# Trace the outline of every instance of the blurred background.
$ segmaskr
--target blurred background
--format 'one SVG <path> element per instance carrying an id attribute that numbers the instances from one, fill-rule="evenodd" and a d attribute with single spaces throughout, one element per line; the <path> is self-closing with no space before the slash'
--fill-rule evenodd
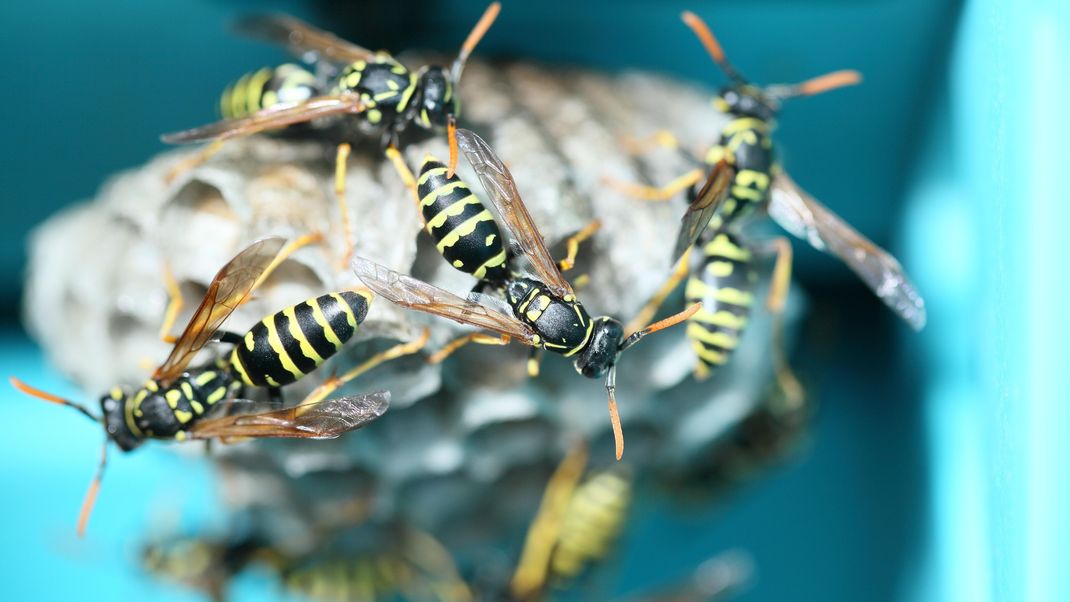
<path id="1" fill-rule="evenodd" d="M 1067 600 L 1070 586 L 1064 570 L 1070 546 L 1066 393 L 1059 378 L 1070 333 L 1056 306 L 1069 292 L 1061 244 L 1069 210 L 1058 194 L 1067 119 L 1060 104 L 1070 93 L 1070 5 L 1058 1 L 940 0 L 654 2 L 640 1 L 505 3 L 500 18 L 477 51 L 486 58 L 519 58 L 617 71 L 643 68 L 714 86 L 723 78 L 679 20 L 680 10 L 693 10 L 709 21 L 733 63 L 757 83 L 792 82 L 842 67 L 863 71 L 863 86 L 787 104 L 776 132 L 783 161 L 796 180 L 856 228 L 900 257 L 928 302 L 929 324 L 920 335 L 908 331 L 837 261 L 797 244 L 796 278 L 812 302 L 793 357 L 818 407 L 801 453 L 712 506 L 682 517 L 644 511 L 623 542 L 615 589 L 623 592 L 676 574 L 719 549 L 742 548 L 753 556 L 757 576 L 739 600 Z M 157 135 L 214 119 L 214 100 L 236 75 L 284 60 L 281 50 L 237 38 L 226 29 L 233 17 L 251 11 L 284 10 L 371 48 L 431 48 L 451 54 L 485 6 L 481 0 L 362 2 L 179 0 L 44 1 L 0 4 L 0 64 L 8 82 L 0 216 L 0 302 L 3 336 L 0 354 L 5 371 L 78 398 L 47 365 L 19 327 L 19 310 L 27 232 L 58 209 L 92 196 L 111 173 L 139 165 L 163 149 Z M 10 599 L 196 599 L 194 595 L 162 588 L 138 573 L 133 546 L 152 522 L 161 496 L 188 509 L 182 520 L 211 515 L 213 492 L 208 468 L 155 446 L 114 462 L 107 477 L 110 499 L 138 501 L 100 506 L 89 541 L 72 540 L 74 511 L 96 462 L 99 433 L 63 413 L 8 393 L 2 406 L 4 417 L 1 570 Z M 272 592 L 253 579 L 235 591 Z"/>

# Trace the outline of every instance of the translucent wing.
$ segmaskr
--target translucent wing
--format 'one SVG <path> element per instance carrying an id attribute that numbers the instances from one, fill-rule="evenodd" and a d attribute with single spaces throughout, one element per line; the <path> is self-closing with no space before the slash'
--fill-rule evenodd
<path id="1" fill-rule="evenodd" d="M 696 241 L 706 228 L 710 220 L 728 197 L 731 183 L 735 175 L 735 169 L 726 162 L 721 160 L 711 169 L 704 185 L 691 204 L 682 219 L 681 224 L 673 254 L 673 266 Z"/>
<path id="2" fill-rule="evenodd" d="M 290 52 L 299 57 L 304 57 L 307 53 L 312 52 L 329 61 L 341 63 L 348 63 L 367 59 L 372 56 L 373 52 L 306 23 L 289 15 L 276 14 L 272 15 L 249 15 L 235 22 L 234 29 L 239 33 L 250 37 L 285 46 Z"/>
<path id="3" fill-rule="evenodd" d="M 166 361 L 156 369 L 152 378 L 165 382 L 181 375 L 195 355 L 211 338 L 233 311 L 240 306 L 251 292 L 258 279 L 285 244 L 285 239 L 273 237 L 254 242 L 235 256 L 215 275 L 200 305 L 179 337 Z"/>
<path id="4" fill-rule="evenodd" d="M 215 139 L 223 140 L 235 137 L 248 136 L 267 130 L 279 129 L 294 124 L 307 122 L 320 118 L 345 114 L 358 114 L 363 112 L 365 108 L 362 102 L 354 95 L 317 96 L 300 103 L 276 106 L 261 110 L 247 117 L 220 121 L 188 130 L 163 135 L 160 139 L 169 144 L 187 143 Z"/>
<path id="5" fill-rule="evenodd" d="M 353 270 L 364 283 L 377 294 L 398 305 L 441 316 L 463 324 L 471 325 L 505 335 L 529 345 L 533 344 L 535 333 L 530 327 L 512 317 L 484 306 L 476 302 L 463 299 L 437 287 L 397 272 L 358 256 L 353 262 Z"/>
<path id="6" fill-rule="evenodd" d="M 807 241 L 815 248 L 831 253 L 840 258 L 875 292 L 880 299 L 916 330 L 920 330 L 927 320 L 924 301 L 895 258 L 860 234 L 803 190 L 784 172 L 774 178 L 768 210 L 771 217 L 792 234 Z"/>
<path id="7" fill-rule="evenodd" d="M 460 129 L 457 134 L 459 146 L 478 175 L 483 186 L 511 234 L 513 240 L 530 262 L 537 277 L 560 297 L 565 297 L 573 294 L 572 287 L 563 276 L 544 243 L 543 239 L 521 199 L 509 170 L 482 139 L 471 131 Z"/>
<path id="8" fill-rule="evenodd" d="M 221 416 L 213 416 L 197 421 L 190 430 L 190 437 L 195 439 L 282 438 L 332 439 L 362 427 L 383 415 L 389 407 L 390 394 L 386 390 L 374 393 L 323 400 L 280 409 L 272 402 L 256 402 L 248 400 L 239 400 L 221 405 L 225 410 Z"/>

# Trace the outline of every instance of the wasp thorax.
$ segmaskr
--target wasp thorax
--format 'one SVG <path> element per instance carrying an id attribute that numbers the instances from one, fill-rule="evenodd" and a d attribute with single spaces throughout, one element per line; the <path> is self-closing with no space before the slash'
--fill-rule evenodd
<path id="1" fill-rule="evenodd" d="M 119 388 L 115 388 L 107 394 L 101 397 L 100 402 L 104 426 L 108 438 L 115 442 L 123 451 L 129 451 L 138 447 L 143 442 L 129 428 L 125 419 L 125 408 L 129 400 L 129 392 Z"/>
<path id="2" fill-rule="evenodd" d="M 419 77 L 420 96 L 416 103 L 418 111 L 416 122 L 419 126 L 428 129 L 445 125 L 450 114 L 456 115 L 459 111 L 453 91 L 453 85 L 446 70 L 441 67 L 428 67 Z"/>
<path id="3" fill-rule="evenodd" d="M 587 378 L 601 378 L 614 364 L 618 356 L 624 333 L 622 323 L 612 318 L 604 316 L 595 320 L 590 340 L 588 344 L 576 359 L 574 365 L 578 372 Z"/>
<path id="4" fill-rule="evenodd" d="M 508 281 L 505 287 L 505 292 L 510 305 L 515 306 L 525 299 L 532 288 L 532 283 L 526 279 L 514 279 Z"/>
<path id="5" fill-rule="evenodd" d="M 757 87 L 748 86 L 731 86 L 723 88 L 714 101 L 715 106 L 723 112 L 743 116 L 753 117 L 765 121 L 772 120 L 775 116 L 777 111 L 773 101 L 766 98 Z"/>

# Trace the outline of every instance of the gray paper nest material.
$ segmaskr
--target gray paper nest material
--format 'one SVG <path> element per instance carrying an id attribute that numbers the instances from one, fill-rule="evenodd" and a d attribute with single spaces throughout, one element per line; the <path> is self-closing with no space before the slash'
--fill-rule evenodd
<path id="1" fill-rule="evenodd" d="M 157 334 L 167 299 L 160 272 L 166 263 L 181 282 L 188 301 L 179 329 L 218 268 L 248 242 L 269 235 L 292 237 L 317 229 L 327 235 L 328 245 L 304 248 L 288 261 L 227 324 L 240 332 L 266 315 L 305 298 L 360 284 L 339 262 L 342 234 L 333 192 L 333 148 L 266 137 L 228 142 L 216 157 L 168 186 L 163 175 L 191 150 L 174 150 L 110 180 L 93 201 L 71 208 L 40 227 L 33 235 L 25 311 L 27 325 L 58 367 L 89 391 L 100 392 L 116 383 L 140 383 L 169 350 Z M 220 455 L 230 459 L 224 490 L 235 507 L 265 506 L 310 517 L 353 496 L 353 486 L 331 486 L 359 475 L 376 493 L 375 518 L 401 518 L 435 531 L 448 524 L 450 533 L 479 533 L 493 525 L 522 525 L 529 519 L 538 495 L 509 505 L 496 504 L 524 478 L 536 492 L 565 447 L 579 434 L 592 442 L 592 458 L 610 461 L 612 449 L 602 384 L 577 376 L 565 359 L 545 356 L 541 378 L 526 380 L 523 349 L 472 346 L 439 367 L 413 357 L 389 363 L 350 386 L 361 389 L 390 388 L 394 406 L 382 420 L 359 432 L 333 442 L 256 442 L 224 448 Z M 715 140 L 722 122 L 708 104 L 708 93 L 651 75 L 608 76 L 520 64 L 492 69 L 476 62 L 468 68 L 462 91 L 465 124 L 482 134 L 511 168 L 526 203 L 551 245 L 598 217 L 604 228 L 582 250 L 578 272 L 589 271 L 591 283 L 579 293 L 591 313 L 630 318 L 665 279 L 683 202 L 647 203 L 626 198 L 602 185 L 602 176 L 664 184 L 687 169 L 673 152 L 662 150 L 635 157 L 622 151 L 620 137 L 668 129 L 678 133 L 685 149 L 702 149 Z M 626 460 L 654 473 L 703 461 L 703 451 L 760 403 L 769 381 L 767 324 L 758 308 L 752 325 L 729 368 L 704 384 L 686 383 L 693 360 L 681 328 L 650 338 L 623 357 L 618 391 L 627 442 Z M 416 264 L 418 276 L 462 294 L 473 286 L 471 279 L 444 264 L 426 241 L 418 211 L 390 165 L 377 153 L 353 154 L 347 169 L 348 200 L 358 253 L 406 273 Z M 406 312 L 379 300 L 344 356 L 285 391 L 294 400 L 334 368 L 341 369 L 392 340 L 411 340 L 427 325 L 435 347 L 462 331 L 455 323 Z M 415 169 L 428 151 L 445 158 L 445 143 L 437 139 L 409 146 L 404 154 Z M 476 177 L 462 160 L 461 174 L 481 196 Z M 291 497 L 276 494 L 297 481 L 302 485 Z"/>

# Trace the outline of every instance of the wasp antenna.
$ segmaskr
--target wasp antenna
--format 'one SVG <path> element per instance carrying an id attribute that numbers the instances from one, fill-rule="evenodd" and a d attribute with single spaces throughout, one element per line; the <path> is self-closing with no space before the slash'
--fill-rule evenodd
<path id="1" fill-rule="evenodd" d="M 859 84 L 862 80 L 862 74 L 855 70 L 840 70 L 816 77 L 794 85 L 778 85 L 770 86 L 767 90 L 767 94 L 779 98 L 787 98 L 797 96 L 807 96 L 819 94 L 843 87 Z"/>
<path id="2" fill-rule="evenodd" d="M 451 78 L 454 83 L 459 81 L 466 62 L 471 53 L 484 35 L 494 22 L 499 14 L 501 6 L 499 2 L 493 2 L 487 8 L 462 45 L 457 57 L 455 60 L 451 70 Z"/>
<path id="3" fill-rule="evenodd" d="M 452 113 L 448 116 L 447 127 L 447 135 L 449 150 L 449 155 L 447 173 L 447 178 L 453 178 L 455 173 L 459 155 L 457 137 L 456 117 Z"/>
<path id="4" fill-rule="evenodd" d="M 608 373 L 605 386 L 608 394 L 608 406 L 614 439 L 616 460 L 620 461 L 622 457 L 624 449 L 624 439 L 615 394 L 616 367 L 612 366 Z"/>
<path id="5" fill-rule="evenodd" d="M 630 335 L 620 346 L 620 350 L 623 351 L 636 343 L 645 336 L 670 327 L 680 323 L 689 318 L 701 309 L 703 303 L 699 302 L 690 306 L 685 310 L 652 324 L 641 330 Z"/>
<path id="6" fill-rule="evenodd" d="M 13 387 L 26 394 L 49 402 L 74 408 L 90 419 L 96 422 L 101 422 L 101 418 L 97 417 L 92 413 L 85 406 L 55 395 L 35 388 L 30 386 L 13 376 L 8 378 Z"/>
<path id="7" fill-rule="evenodd" d="M 706 49 L 711 58 L 717 63 L 729 78 L 741 82 L 746 81 L 728 62 L 721 46 L 704 20 L 694 13 L 689 11 L 684 11 L 681 16 L 683 21 L 695 34 Z"/>
<path id="8" fill-rule="evenodd" d="M 92 481 L 85 497 L 79 515 L 77 533 L 79 537 L 83 537 L 91 514 L 96 501 L 104 472 L 107 464 L 108 441 L 106 439 L 101 450 L 101 455 L 100 462 L 97 473 Z"/>

